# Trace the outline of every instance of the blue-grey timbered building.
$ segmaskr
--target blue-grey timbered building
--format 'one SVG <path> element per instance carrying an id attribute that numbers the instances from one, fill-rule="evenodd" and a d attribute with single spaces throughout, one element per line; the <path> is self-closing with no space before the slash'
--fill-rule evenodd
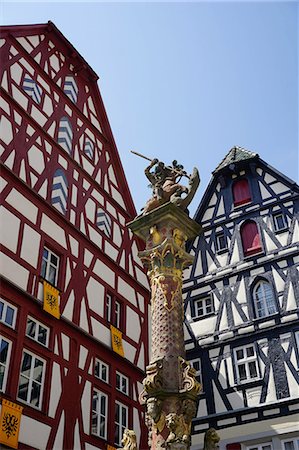
<path id="1" fill-rule="evenodd" d="M 220 450 L 299 450 L 299 273 L 299 189 L 298 185 L 262 160 L 258 155 L 239 147 L 233 147 L 215 170 L 194 219 L 203 225 L 203 233 L 190 244 L 190 253 L 195 256 L 194 264 L 185 275 L 184 292 L 186 303 L 186 345 L 188 358 L 196 369 L 203 387 L 199 402 L 197 416 L 193 424 L 193 450 L 202 449 L 204 433 L 210 426 L 216 428 L 221 438 Z"/>

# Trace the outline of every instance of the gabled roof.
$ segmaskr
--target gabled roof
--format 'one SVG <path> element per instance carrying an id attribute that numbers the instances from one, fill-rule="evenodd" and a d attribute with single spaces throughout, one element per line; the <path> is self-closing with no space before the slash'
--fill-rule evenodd
<path id="1" fill-rule="evenodd" d="M 71 56 L 79 62 L 80 67 L 84 68 L 88 75 L 93 81 L 97 81 L 99 77 L 87 62 L 81 55 L 78 51 L 56 26 L 50 19 L 47 23 L 40 24 L 14 25 L 6 25 L 0 27 L 0 31 L 1 35 L 5 35 L 11 33 L 13 33 L 16 37 L 20 36 L 21 37 L 28 35 L 32 35 L 34 33 L 38 34 L 39 33 L 51 33 L 55 35 L 57 39 L 56 44 L 60 44 L 64 46 L 64 50 L 67 49 L 66 55 Z"/>
<path id="2" fill-rule="evenodd" d="M 258 157 L 258 154 L 250 151 L 238 146 L 234 146 L 228 153 L 212 173 L 215 174 L 225 167 L 230 166 L 228 165 L 234 164 L 241 161 L 251 159 Z"/>

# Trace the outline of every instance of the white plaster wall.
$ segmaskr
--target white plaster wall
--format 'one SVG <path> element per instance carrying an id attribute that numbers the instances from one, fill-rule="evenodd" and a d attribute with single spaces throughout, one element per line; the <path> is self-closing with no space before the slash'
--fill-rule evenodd
<path id="1" fill-rule="evenodd" d="M 19 235 L 20 225 L 21 220 L 3 206 L 0 206 L 0 241 L 2 245 L 3 245 L 14 253 L 16 253 Z"/>
<path id="2" fill-rule="evenodd" d="M 45 214 L 43 214 L 42 217 L 41 225 L 41 229 L 53 239 L 66 249 L 67 247 L 66 242 L 65 231 L 60 227 L 51 219 Z"/>
<path id="3" fill-rule="evenodd" d="M 98 259 L 94 267 L 94 273 L 97 275 L 108 284 L 112 287 L 114 288 L 115 286 L 115 273 L 109 268 L 103 262 L 99 260 Z"/>
<path id="4" fill-rule="evenodd" d="M 108 346 L 111 346 L 111 334 L 110 329 L 105 326 L 101 323 L 92 317 L 91 316 L 92 332 L 94 337 L 101 342 Z"/>
<path id="5" fill-rule="evenodd" d="M 27 289 L 28 278 L 29 276 L 29 271 L 16 262 L 8 256 L 1 252 L 0 261 L 0 271 L 3 276 L 10 280 L 21 288 L 25 290 Z"/>
<path id="6" fill-rule="evenodd" d="M 126 359 L 127 359 L 133 363 L 134 363 L 135 356 L 136 352 L 136 348 L 134 347 L 130 344 L 123 338 L 122 343 L 123 341 L 124 356 L 125 354 Z"/>
<path id="7" fill-rule="evenodd" d="M 20 257 L 31 265 L 36 268 L 38 264 L 38 259 L 40 251 L 40 243 L 41 237 L 39 233 L 25 223 L 24 228 L 23 237 Z"/>
<path id="8" fill-rule="evenodd" d="M 139 318 L 138 314 L 129 307 L 128 306 L 126 312 L 127 314 L 126 335 L 129 337 L 136 342 L 138 342 L 140 338 L 140 335 L 141 331 Z"/>
<path id="9" fill-rule="evenodd" d="M 22 416 L 20 428 L 19 441 L 29 446 L 42 449 L 46 448 L 47 441 L 50 433 L 51 427 L 29 417 L 24 414 Z"/>
<path id="10" fill-rule="evenodd" d="M 90 277 L 86 287 L 88 301 L 90 309 L 92 310 L 102 317 L 103 317 L 104 313 L 104 305 L 105 291 L 104 286 L 92 277 Z"/>
<path id="11" fill-rule="evenodd" d="M 51 383 L 50 397 L 49 404 L 49 416 L 53 418 L 55 417 L 55 415 L 58 403 L 62 392 L 61 381 L 60 367 L 55 361 L 53 364 Z"/>
<path id="12" fill-rule="evenodd" d="M 35 224 L 36 224 L 37 216 L 38 212 L 38 208 L 25 197 L 14 188 L 13 188 L 6 198 L 6 202 L 12 206 L 22 214 L 22 215 Z"/>
<path id="13" fill-rule="evenodd" d="M 120 277 L 118 277 L 118 293 L 123 296 L 127 300 L 135 306 L 137 306 L 136 301 L 136 293 L 134 289 L 126 282 Z"/>
<path id="14" fill-rule="evenodd" d="M 69 360 L 70 346 L 70 337 L 63 333 L 61 333 L 62 348 L 63 354 L 63 358 L 68 361 Z"/>

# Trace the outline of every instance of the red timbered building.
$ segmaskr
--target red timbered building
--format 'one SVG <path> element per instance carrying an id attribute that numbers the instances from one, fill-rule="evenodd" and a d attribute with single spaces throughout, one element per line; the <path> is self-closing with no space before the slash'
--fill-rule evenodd
<path id="1" fill-rule="evenodd" d="M 94 450 L 121 446 L 122 433 L 127 427 L 135 430 L 140 448 L 146 447 L 143 413 L 138 401 L 138 394 L 148 358 L 148 283 L 138 256 L 138 243 L 126 226 L 136 213 L 97 84 L 98 77 L 76 50 L 50 21 L 43 25 L 6 26 L 1 29 L 1 65 L 0 70 L 1 92 L 1 241 L 2 245 L 0 319 L 1 333 L 0 388 L 2 396 L 2 407 L 0 440 L 6 448 L 67 450 L 72 449 Z"/>

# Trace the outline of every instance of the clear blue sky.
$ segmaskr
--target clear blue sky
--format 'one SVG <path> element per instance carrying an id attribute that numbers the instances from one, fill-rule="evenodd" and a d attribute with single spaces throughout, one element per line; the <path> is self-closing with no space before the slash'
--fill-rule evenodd
<path id="1" fill-rule="evenodd" d="M 233 145 L 239 145 L 258 153 L 266 161 L 294 180 L 298 181 L 298 2 L 176 2 L 152 3 L 52 2 L 8 2 L 1 0 L 1 24 L 44 23 L 51 19 L 100 77 L 99 84 L 110 122 L 137 210 L 141 208 L 150 194 L 143 171 L 147 162 L 129 153 L 132 149 L 168 163 L 176 158 L 190 173 L 194 165 L 199 168 L 202 183 L 190 209 L 194 213 L 214 169 Z"/>

